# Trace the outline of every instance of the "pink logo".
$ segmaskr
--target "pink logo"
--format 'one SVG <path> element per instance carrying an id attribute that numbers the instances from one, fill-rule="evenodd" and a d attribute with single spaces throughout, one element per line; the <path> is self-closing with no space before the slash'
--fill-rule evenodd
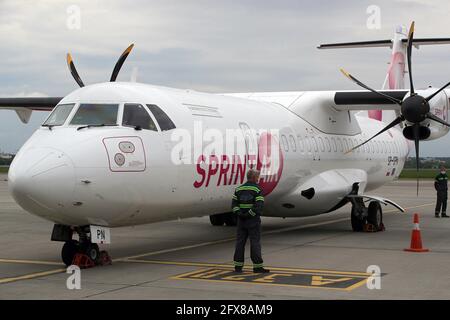
<path id="1" fill-rule="evenodd" d="M 261 187 L 263 195 L 267 195 L 271 193 L 280 181 L 283 169 L 284 160 L 281 148 L 279 142 L 276 137 L 273 136 L 269 133 L 263 132 L 260 137 L 258 147 L 258 155 L 257 168 L 260 172 L 260 177 L 259 186 Z"/>

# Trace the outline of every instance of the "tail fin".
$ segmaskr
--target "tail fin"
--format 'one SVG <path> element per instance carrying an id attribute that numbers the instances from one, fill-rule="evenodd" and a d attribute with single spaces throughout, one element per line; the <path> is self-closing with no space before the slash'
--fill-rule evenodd
<path id="1" fill-rule="evenodd" d="M 394 39 L 392 41 L 392 53 L 386 77 L 382 87 L 382 89 L 405 89 L 404 77 L 405 77 L 407 41 L 407 28 L 403 26 L 398 26 L 394 35 Z M 369 118 L 387 122 L 391 122 L 399 115 L 398 112 L 391 110 L 381 111 L 383 110 L 374 110 L 368 112 Z"/>
<path id="2" fill-rule="evenodd" d="M 405 72 L 407 40 L 408 31 L 406 27 L 402 26 L 397 26 L 393 40 L 384 40 L 357 42 L 322 44 L 317 49 L 357 48 L 380 47 L 388 47 L 392 48 L 392 54 L 391 59 L 385 80 L 381 89 L 405 89 L 404 79 L 406 71 Z M 394 110 L 369 110 L 368 113 L 369 118 L 387 122 L 393 121 L 397 116 Z M 434 38 L 424 39 L 418 38 L 413 40 L 413 45 L 417 48 L 422 45 L 450 44 L 450 38 Z"/>

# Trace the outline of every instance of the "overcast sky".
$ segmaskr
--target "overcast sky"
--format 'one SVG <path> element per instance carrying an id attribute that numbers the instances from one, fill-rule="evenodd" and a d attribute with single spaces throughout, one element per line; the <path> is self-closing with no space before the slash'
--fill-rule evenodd
<path id="1" fill-rule="evenodd" d="M 227 92 L 358 89 L 340 74 L 339 68 L 344 67 L 372 86 L 380 88 L 386 73 L 390 52 L 388 48 L 332 50 L 320 51 L 315 48 L 319 43 L 332 42 L 391 39 L 397 24 L 409 25 L 412 20 L 416 21 L 416 37 L 450 37 L 450 7 L 447 0 L 345 1 L 269 1 L 265 0 L 251 1 L 187 1 L 156 1 L 84 0 L 80 1 L 28 0 L 0 0 L 0 96 L 30 96 L 37 95 L 64 96 L 78 87 L 66 67 L 65 54 L 71 51 L 81 77 L 86 84 L 108 80 L 118 56 L 131 42 L 136 45 L 123 68 L 118 80 L 129 80 L 134 68 L 139 82 L 210 92 Z M 432 85 L 440 86 L 450 80 L 450 45 L 424 47 L 413 51 L 415 87 Z M 30 124 L 23 125 L 13 111 L 0 111 L 0 150 L 15 153 L 48 114 L 34 111 Z M 436 141 L 422 143 L 423 156 L 450 156 L 450 136 Z M 366 12 L 370 4 L 380 7 L 380 27 L 375 29 L 368 29 L 367 22 L 371 15 Z M 80 24 L 78 29 L 76 15 L 79 9 Z"/>

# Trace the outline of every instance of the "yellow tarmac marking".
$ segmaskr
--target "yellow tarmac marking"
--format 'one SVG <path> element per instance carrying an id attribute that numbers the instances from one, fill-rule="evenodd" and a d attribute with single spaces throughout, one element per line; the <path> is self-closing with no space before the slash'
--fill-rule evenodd
<path id="1" fill-rule="evenodd" d="M 256 274 L 244 271 L 243 273 L 237 274 L 230 270 L 218 269 L 211 269 L 207 268 L 193 271 L 169 278 L 175 280 L 196 280 L 212 282 L 249 284 L 266 285 L 288 287 L 315 288 L 345 291 L 351 291 L 361 286 L 366 282 L 370 275 L 365 273 L 364 277 L 357 273 L 353 275 L 350 273 L 340 278 L 336 275 L 327 274 L 328 278 L 324 278 L 323 275 L 305 273 L 301 272 L 294 272 L 282 271 L 277 273 L 263 274 Z M 345 287 L 345 281 L 350 282 Z M 297 280 L 297 283 L 293 282 L 289 283 L 289 281 L 294 281 Z"/>
<path id="2" fill-rule="evenodd" d="M 0 259 L 0 263 L 7 263 L 24 264 L 28 264 L 47 265 L 52 265 L 61 266 L 62 264 L 63 263 L 47 261 L 33 260 L 26 260 L 8 259 Z"/>
<path id="3" fill-rule="evenodd" d="M 0 284 L 2 284 L 23 280 L 27 280 L 45 276 L 64 272 L 67 270 L 65 269 L 54 269 L 56 270 L 52 270 L 41 272 L 33 273 L 15 277 L 5 278 L 1 278 L 0 280 Z"/>
<path id="4" fill-rule="evenodd" d="M 349 275 L 366 277 L 372 275 L 364 272 L 353 272 L 333 270 L 317 269 L 290 268 L 282 267 L 276 267 L 268 266 L 267 268 L 273 271 L 280 271 L 293 272 L 313 274 L 324 274 L 345 275 Z M 155 264 L 169 265 L 182 266 L 205 267 L 230 268 L 234 269 L 234 266 L 231 264 L 216 264 L 212 263 L 190 262 L 167 261 L 157 260 L 143 260 L 129 259 L 125 261 L 128 262 L 142 263 Z M 244 267 L 243 270 L 251 270 L 253 267 Z"/>

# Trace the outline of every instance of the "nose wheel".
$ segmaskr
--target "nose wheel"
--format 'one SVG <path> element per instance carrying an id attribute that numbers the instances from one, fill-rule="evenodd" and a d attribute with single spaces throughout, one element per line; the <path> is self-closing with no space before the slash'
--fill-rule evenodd
<path id="1" fill-rule="evenodd" d="M 64 243 L 62 248 L 61 255 L 63 262 L 66 266 L 72 265 L 75 257 L 78 254 L 82 254 L 88 257 L 95 265 L 99 264 L 100 260 L 100 255 L 101 257 L 99 246 L 96 244 L 91 243 L 81 244 L 77 240 L 72 240 Z"/>
<path id="2" fill-rule="evenodd" d="M 75 240 L 71 240 L 65 242 L 62 248 L 61 255 L 63 262 L 66 266 L 72 265 L 75 256 L 79 251 L 79 242 Z"/>
<path id="3" fill-rule="evenodd" d="M 91 266 L 111 264 L 111 259 L 106 251 L 100 251 L 99 246 L 95 243 L 91 243 L 90 233 L 88 232 L 89 228 L 78 227 L 73 229 L 79 236 L 79 241 L 71 239 L 70 240 L 66 240 L 62 248 L 61 253 L 62 260 L 67 267 L 74 264 L 82 268 L 93 267 Z M 70 234 L 70 238 L 72 237 Z"/>

